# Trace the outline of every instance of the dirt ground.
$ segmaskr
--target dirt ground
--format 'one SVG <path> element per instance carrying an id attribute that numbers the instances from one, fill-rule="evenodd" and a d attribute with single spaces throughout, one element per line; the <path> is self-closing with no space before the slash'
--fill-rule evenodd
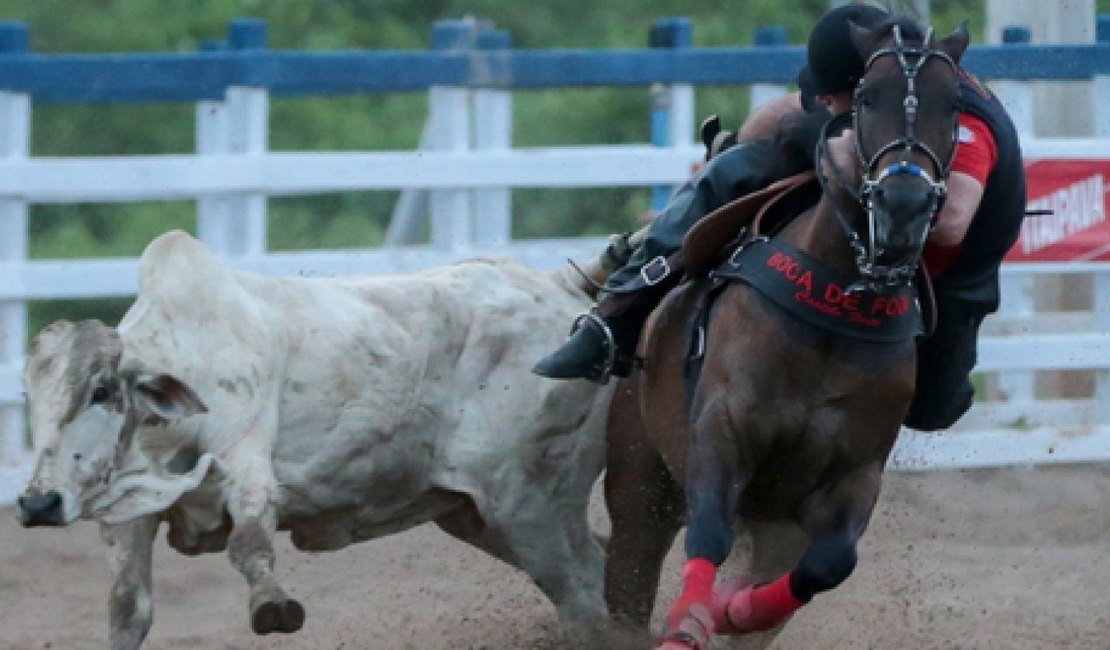
<path id="1" fill-rule="evenodd" d="M 874 520 L 862 544 L 858 571 L 839 589 L 820 596 L 800 613 L 776 642 L 775 648 L 851 649 L 856 648 L 1110 649 L 1110 466 L 889 474 Z M 294 551 L 283 535 L 279 545 L 278 574 L 290 592 L 304 604 L 309 614 L 303 631 L 289 636 L 254 637 L 248 629 L 246 585 L 222 554 L 190 559 L 176 554 L 159 539 L 155 560 L 155 622 L 146 647 L 152 650 L 194 648 L 331 650 L 550 649 L 570 647 L 560 634 L 551 606 L 521 573 L 455 541 L 430 525 L 335 553 L 312 555 Z M 95 525 L 85 522 L 65 530 L 22 530 L 12 508 L 0 509 L 0 648 L 22 650 L 107 648 L 108 567 Z M 681 559 L 676 548 L 665 567 L 662 609 L 670 602 Z M 732 647 L 726 640 L 713 647 Z"/>

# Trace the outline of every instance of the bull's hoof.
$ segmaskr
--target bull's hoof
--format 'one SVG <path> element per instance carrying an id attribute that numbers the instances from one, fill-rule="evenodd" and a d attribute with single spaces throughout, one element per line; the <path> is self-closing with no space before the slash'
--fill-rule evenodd
<path id="1" fill-rule="evenodd" d="M 258 636 L 274 632 L 287 633 L 292 633 L 300 630 L 303 625 L 305 617 L 305 610 L 300 603 L 292 599 L 279 600 L 263 602 L 256 607 L 252 613 L 251 620 L 252 629 Z"/>

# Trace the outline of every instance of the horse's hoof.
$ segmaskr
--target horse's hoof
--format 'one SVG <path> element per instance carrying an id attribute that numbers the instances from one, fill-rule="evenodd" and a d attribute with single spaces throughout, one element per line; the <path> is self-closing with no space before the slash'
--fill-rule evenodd
<path id="1" fill-rule="evenodd" d="M 260 603 L 252 613 L 251 620 L 252 629 L 258 636 L 274 632 L 287 633 L 292 633 L 300 630 L 303 625 L 305 617 L 305 610 L 300 603 L 292 599 L 277 600 Z"/>
<path id="2" fill-rule="evenodd" d="M 679 607 L 668 615 L 669 620 L 665 627 L 664 637 L 657 650 L 707 650 L 713 630 L 713 623 L 709 609 L 701 603 L 689 603 L 684 607 Z"/>
<path id="3" fill-rule="evenodd" d="M 751 579 L 740 576 L 734 576 L 720 582 L 714 590 L 710 608 L 710 612 L 714 626 L 714 634 L 737 634 L 744 631 L 736 625 L 730 615 L 730 605 L 735 597 L 743 592 L 747 592 L 745 596 L 738 599 L 737 606 L 742 608 L 742 603 L 747 603 L 750 611 L 750 590 L 754 583 Z"/>
<path id="4" fill-rule="evenodd" d="M 691 635 L 680 633 L 669 635 L 657 646 L 656 650 L 707 650 L 708 646 L 700 643 Z"/>

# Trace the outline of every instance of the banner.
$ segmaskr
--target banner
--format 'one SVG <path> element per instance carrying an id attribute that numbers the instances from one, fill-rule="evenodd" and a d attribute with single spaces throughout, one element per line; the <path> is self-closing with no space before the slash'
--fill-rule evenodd
<path id="1" fill-rule="evenodd" d="M 1029 216 L 1024 220 L 1019 240 L 1004 259 L 1009 262 L 1045 261 L 1049 262 L 1110 261 L 1110 224 L 1107 220 L 1106 187 L 1105 179 L 1110 176 L 1110 160 L 1071 160 L 1054 159 L 1027 162 L 1026 166 L 1028 206 L 1029 210 L 1050 210 L 1052 214 L 1041 216 Z"/>

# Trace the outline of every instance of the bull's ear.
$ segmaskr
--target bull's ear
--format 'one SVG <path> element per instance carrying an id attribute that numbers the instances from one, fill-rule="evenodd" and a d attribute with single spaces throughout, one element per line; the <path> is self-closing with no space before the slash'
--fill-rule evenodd
<path id="1" fill-rule="evenodd" d="M 136 406 L 143 420 L 152 416 L 169 421 L 175 421 L 193 415 L 207 412 L 207 407 L 190 387 L 172 375 L 160 374 L 156 375 L 140 375 L 135 381 L 133 393 Z"/>

